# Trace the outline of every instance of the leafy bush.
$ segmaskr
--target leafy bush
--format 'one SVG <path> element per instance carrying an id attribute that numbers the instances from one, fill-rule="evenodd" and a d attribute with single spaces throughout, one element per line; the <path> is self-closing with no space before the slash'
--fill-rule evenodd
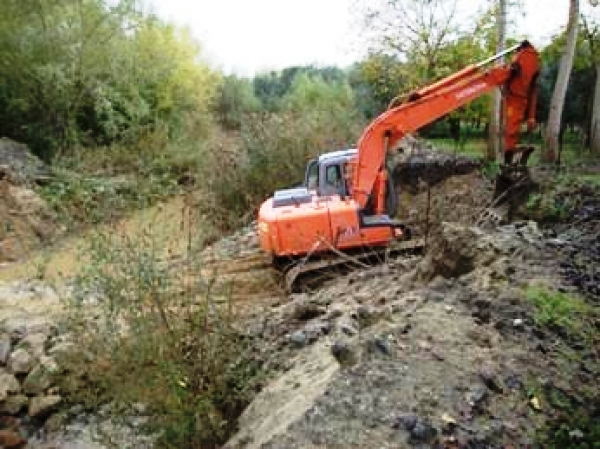
<path id="1" fill-rule="evenodd" d="M 112 233 L 96 235 L 85 249 L 85 264 L 74 283 L 74 294 L 69 306 L 71 318 L 68 324 L 77 340 L 80 351 L 67 361 L 68 374 L 62 387 L 70 403 L 82 404 L 93 409 L 104 403 L 110 404 L 113 414 L 130 413 L 132 404 L 143 403 L 153 417 L 149 428 L 157 437 L 159 447 L 213 447 L 224 442 L 235 429 L 236 419 L 255 393 L 261 381 L 260 367 L 253 359 L 250 344 L 237 329 L 235 312 L 228 302 L 228 286 L 221 283 L 217 277 L 203 276 L 202 266 L 189 256 L 175 264 L 166 264 L 160 237 L 147 230 L 137 237 L 119 237 Z M 192 248 L 201 241 L 190 243 Z"/>
<path id="2" fill-rule="evenodd" d="M 354 105 L 354 97 L 348 85 L 341 83 L 327 83 L 321 79 L 301 75 L 293 84 L 292 91 L 281 101 L 287 110 L 277 113 L 256 113 L 247 115 L 235 137 L 228 135 L 217 135 L 204 154 L 200 177 L 204 190 L 210 193 L 202 204 L 206 215 L 222 228 L 231 229 L 255 216 L 258 206 L 277 189 L 292 187 L 302 182 L 307 162 L 321 152 L 352 147 L 362 128 L 362 121 Z"/>

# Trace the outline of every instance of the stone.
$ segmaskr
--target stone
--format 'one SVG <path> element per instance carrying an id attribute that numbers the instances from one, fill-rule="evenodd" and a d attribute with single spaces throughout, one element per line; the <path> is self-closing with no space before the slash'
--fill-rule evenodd
<path id="1" fill-rule="evenodd" d="M 15 374 L 26 374 L 32 369 L 35 362 L 33 357 L 26 349 L 22 348 L 18 348 L 14 351 L 13 351 L 9 357 L 8 364 L 7 364 L 9 371 Z"/>
<path id="2" fill-rule="evenodd" d="M 419 419 L 414 426 L 410 431 L 410 440 L 414 442 L 427 442 L 435 438 L 438 432 L 430 423 L 424 420 Z"/>
<path id="3" fill-rule="evenodd" d="M 25 395 L 18 394 L 9 396 L 2 402 L 0 402 L 0 414 L 9 415 L 16 415 L 20 413 L 28 404 L 29 400 Z"/>
<path id="4" fill-rule="evenodd" d="M 337 324 L 338 328 L 346 335 L 351 337 L 357 334 L 358 333 L 358 329 L 356 324 L 355 324 L 354 320 L 347 319 L 341 318 Z"/>
<path id="5" fill-rule="evenodd" d="M 58 371 L 58 366 L 52 357 L 44 356 L 40 359 L 40 363 L 33 368 L 28 375 L 23 383 L 23 388 L 26 393 L 30 395 L 37 395 L 42 393 L 52 385 L 54 378 Z"/>
<path id="6" fill-rule="evenodd" d="M 470 392 L 469 397 L 469 405 L 472 407 L 476 407 L 480 405 L 487 397 L 488 393 L 486 387 L 482 386 L 477 386 Z"/>
<path id="7" fill-rule="evenodd" d="M 20 393 L 21 387 L 18 381 L 15 376 L 0 369 L 0 402 L 6 399 L 9 394 Z"/>
<path id="8" fill-rule="evenodd" d="M 18 433 L 12 430 L 4 429 L 0 429 L 0 447 L 7 449 L 12 449 L 21 448 L 26 445 L 27 441 L 21 437 Z"/>
<path id="9" fill-rule="evenodd" d="M 501 393 L 503 390 L 501 385 L 496 374 L 492 368 L 488 366 L 482 366 L 479 371 L 479 375 L 482 380 L 486 386 L 488 388 L 492 391 L 499 393 Z"/>
<path id="10" fill-rule="evenodd" d="M 306 345 L 308 340 L 308 339 L 306 335 L 303 331 L 296 331 L 290 335 L 289 340 L 291 343 L 297 347 L 302 347 Z"/>
<path id="11" fill-rule="evenodd" d="M 12 349 L 12 347 L 10 335 L 6 334 L 0 334 L 0 365 L 6 365 L 9 356 Z"/>
<path id="12" fill-rule="evenodd" d="M 42 418 L 46 416 L 53 412 L 60 403 L 62 399 L 60 395 L 52 395 L 48 396 L 39 396 L 31 398 L 29 404 L 28 415 L 32 418 Z"/>
<path id="13" fill-rule="evenodd" d="M 41 332 L 36 332 L 26 335 L 19 343 L 17 348 L 21 348 L 25 349 L 35 358 L 40 358 L 44 354 L 46 341 L 48 340 L 48 334 Z"/>
<path id="14" fill-rule="evenodd" d="M 331 347 L 331 352 L 335 359 L 342 365 L 347 365 L 355 363 L 357 359 L 355 352 L 347 342 L 337 340 Z"/>
<path id="15" fill-rule="evenodd" d="M 397 421 L 398 424 L 408 431 L 411 431 L 416 425 L 418 421 L 418 417 L 415 415 L 405 415 L 400 417 Z"/>
<path id="16" fill-rule="evenodd" d="M 368 346 L 371 352 L 379 352 L 385 355 L 392 355 L 392 346 L 388 338 L 381 336 L 376 336 L 370 341 Z"/>

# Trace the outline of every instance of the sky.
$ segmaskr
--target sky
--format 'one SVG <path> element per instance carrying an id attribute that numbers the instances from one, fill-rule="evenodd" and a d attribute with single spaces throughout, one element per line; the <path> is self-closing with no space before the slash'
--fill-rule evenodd
<path id="1" fill-rule="evenodd" d="M 176 24 L 189 27 L 196 39 L 200 42 L 209 61 L 224 72 L 247 76 L 270 70 L 276 70 L 295 65 L 336 65 L 345 67 L 360 59 L 362 55 L 358 45 L 356 19 L 351 9 L 355 0 L 148 0 L 153 10 L 163 19 Z M 568 0 L 523 0 L 523 13 L 514 15 L 517 38 L 529 38 L 534 45 L 541 46 L 566 25 L 568 13 Z M 472 0 L 473 5 L 477 4 L 479 0 Z"/>

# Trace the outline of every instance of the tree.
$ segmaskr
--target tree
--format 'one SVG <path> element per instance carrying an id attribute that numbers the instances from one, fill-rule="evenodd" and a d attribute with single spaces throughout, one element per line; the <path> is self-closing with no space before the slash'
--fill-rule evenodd
<path id="1" fill-rule="evenodd" d="M 600 154 L 600 27 L 598 23 L 594 23 L 582 16 L 583 36 L 588 45 L 590 56 L 590 60 L 594 66 L 595 76 L 595 81 L 591 117 L 589 123 L 589 130 L 588 130 L 590 150 L 596 154 Z M 598 2 L 594 3 L 590 0 L 591 5 L 596 7 Z"/>
<path id="2" fill-rule="evenodd" d="M 374 53 L 384 53 L 393 55 L 403 62 L 411 65 L 407 87 L 412 88 L 425 84 L 439 76 L 438 71 L 442 68 L 438 61 L 445 45 L 454 40 L 459 34 L 459 21 L 457 15 L 457 0 L 379 0 L 368 4 L 363 14 L 366 34 L 369 38 L 369 43 Z"/>
<path id="3" fill-rule="evenodd" d="M 201 118 L 209 115 L 209 107 L 221 78 L 203 62 L 199 46 L 186 31 L 163 23 L 156 18 L 136 12 L 134 0 L 116 0 L 108 3 L 103 0 L 0 0 L 0 134 L 29 144 L 38 155 L 50 161 L 56 149 L 65 149 L 77 145 L 106 145 L 126 139 L 134 142 L 143 134 L 160 128 L 172 134 L 190 124 L 195 129 L 201 128 Z"/>
<path id="4" fill-rule="evenodd" d="M 496 156 L 500 153 L 501 145 L 502 126 L 501 111 L 502 105 L 501 92 L 497 89 L 493 94 L 492 106 L 490 116 L 490 123 L 486 159 L 491 161 L 496 160 Z M 497 41 L 496 52 L 499 53 L 503 51 L 505 47 L 506 35 L 506 31 L 507 9 L 506 0 L 499 0 L 497 11 Z M 504 58 L 502 58 L 497 61 L 498 64 L 504 64 Z"/>
<path id="5" fill-rule="evenodd" d="M 569 17 L 567 27 L 567 39 L 561 59 L 560 66 L 551 101 L 548 121 L 545 138 L 547 147 L 543 157 L 546 162 L 554 162 L 559 151 L 561 128 L 561 122 L 563 109 L 574 58 L 577 40 L 579 17 L 579 0 L 570 0 Z"/>

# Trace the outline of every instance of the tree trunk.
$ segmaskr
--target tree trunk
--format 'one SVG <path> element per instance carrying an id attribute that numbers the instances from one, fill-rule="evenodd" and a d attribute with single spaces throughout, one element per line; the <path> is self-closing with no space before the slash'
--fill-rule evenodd
<path id="1" fill-rule="evenodd" d="M 570 0 L 569 19 L 567 27 L 567 42 L 561 60 L 558 74 L 551 101 L 546 136 L 546 150 L 542 158 L 548 162 L 554 162 L 559 149 L 559 139 L 562 115 L 570 74 L 572 69 L 577 37 L 579 13 L 579 0 Z"/>
<path id="2" fill-rule="evenodd" d="M 600 61 L 596 65 L 596 79 L 594 91 L 594 96 L 592 110 L 591 125 L 589 135 L 590 148 L 592 152 L 597 155 L 600 154 Z"/>
<path id="3" fill-rule="evenodd" d="M 498 155 L 502 154 L 502 140 L 503 130 L 501 117 L 502 101 L 501 92 L 497 89 L 493 92 L 490 116 L 490 123 L 486 156 L 487 161 L 492 161 L 496 160 Z M 498 39 L 496 52 L 499 53 L 503 51 L 505 46 L 506 14 L 506 0 L 499 0 L 499 8 L 497 14 L 497 35 Z M 498 60 L 497 64 L 501 65 L 504 64 L 504 56 Z"/>

